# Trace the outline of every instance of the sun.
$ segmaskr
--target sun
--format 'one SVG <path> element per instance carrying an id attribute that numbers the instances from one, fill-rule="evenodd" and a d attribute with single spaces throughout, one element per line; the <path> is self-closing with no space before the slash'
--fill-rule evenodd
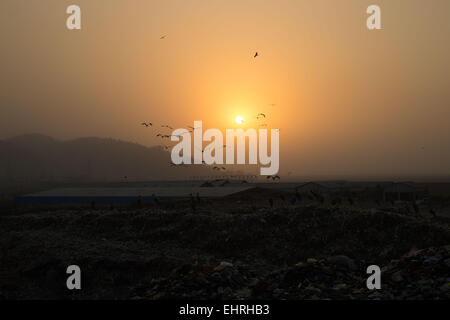
<path id="1" fill-rule="evenodd" d="M 244 120 L 245 119 L 241 116 L 237 116 L 235 119 L 235 122 L 238 124 L 243 124 Z"/>

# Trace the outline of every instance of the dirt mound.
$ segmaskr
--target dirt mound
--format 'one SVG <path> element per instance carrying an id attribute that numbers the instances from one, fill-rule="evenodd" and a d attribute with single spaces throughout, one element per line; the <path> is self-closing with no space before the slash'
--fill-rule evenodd
<path id="1" fill-rule="evenodd" d="M 11 298 L 129 298 L 135 295 L 152 298 L 179 297 L 180 292 L 167 289 L 163 293 L 153 290 L 152 281 L 161 281 L 158 286 L 172 287 L 171 276 L 178 280 L 178 269 L 184 266 L 194 271 L 192 283 L 203 283 L 206 290 L 198 294 L 187 291 L 187 295 L 202 297 L 214 291 L 218 298 L 254 295 L 261 290 L 261 296 L 267 295 L 265 283 L 276 283 L 276 289 L 285 290 L 297 298 L 309 298 L 314 295 L 295 295 L 288 280 L 270 280 L 276 270 L 287 273 L 286 267 L 311 258 L 317 259 L 320 273 L 331 268 L 333 283 L 340 280 L 336 266 L 351 266 L 350 278 L 358 274 L 352 269 L 372 264 L 386 266 L 412 248 L 440 247 L 450 243 L 450 233 L 448 227 L 429 220 L 392 213 L 307 206 L 272 209 L 265 207 L 256 207 L 250 202 L 203 201 L 193 214 L 188 202 L 178 202 L 170 205 L 137 209 L 91 210 L 61 210 L 0 217 L 0 296 Z M 83 270 L 85 285 L 81 292 L 69 294 L 65 287 L 65 268 L 72 264 L 78 264 Z M 216 283 L 208 277 L 217 277 L 215 268 L 222 260 L 233 264 L 232 273 Z M 199 276 L 214 284 L 211 289 Z M 280 295 L 270 292 L 270 297 L 284 297 L 280 290 Z M 325 281 L 324 287 L 333 284 Z M 220 283 L 221 291 L 215 286 Z M 352 297 L 360 297 L 352 292 Z M 352 289 L 357 285 L 351 282 Z"/>
<path id="2" fill-rule="evenodd" d="M 262 276 L 249 265 L 234 265 L 227 262 L 223 262 L 214 268 L 210 266 L 184 265 L 174 270 L 170 276 L 158 279 L 154 279 L 147 285 L 141 287 L 133 293 L 142 298 L 157 299 L 177 299 L 181 298 L 200 299 L 246 299 L 250 298 L 263 299 L 404 299 L 450 299 L 450 246 L 435 248 L 430 248 L 423 250 L 416 250 L 400 259 L 391 261 L 383 270 L 383 284 L 381 290 L 367 290 L 364 263 L 360 261 L 356 261 L 344 256 L 336 256 L 320 260 L 308 259 L 295 265 L 272 272 L 266 276 Z M 335 262 L 346 262 L 343 264 Z"/>

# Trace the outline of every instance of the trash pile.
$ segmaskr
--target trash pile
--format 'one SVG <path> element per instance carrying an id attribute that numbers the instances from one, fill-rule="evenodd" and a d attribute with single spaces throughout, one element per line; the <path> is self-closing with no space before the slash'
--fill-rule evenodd
<path id="1" fill-rule="evenodd" d="M 0 216 L 0 299 L 130 299 L 411 299 L 448 299 L 450 284 L 450 230 L 448 221 L 416 216 L 407 216 L 376 210 L 318 207 L 314 205 L 272 208 L 254 201 L 203 201 L 192 213 L 189 202 L 170 203 L 165 206 L 92 210 L 88 209 L 65 209 Z M 66 267 L 72 264 L 78 264 L 83 272 L 83 290 L 68 293 L 66 286 Z M 381 281 L 382 289 L 371 291 L 366 287 L 367 269 L 369 265 L 378 265 L 382 270 Z M 430 248 L 420 250 L 410 248 Z"/>
<path id="2" fill-rule="evenodd" d="M 277 270 L 264 275 L 259 274 L 248 265 L 235 265 L 225 260 L 215 267 L 192 265 L 184 265 L 176 269 L 167 277 L 152 280 L 147 289 L 140 288 L 141 298 L 148 299 L 256 299 L 292 299 L 296 300 L 305 299 L 317 300 L 322 299 L 404 300 L 427 299 L 450 299 L 450 246 L 439 247 L 420 250 L 414 249 L 397 260 L 393 260 L 386 266 L 380 266 L 382 270 L 381 282 L 383 287 L 379 290 L 367 290 L 366 280 L 370 275 L 365 273 L 368 264 L 363 261 L 356 261 L 344 255 L 333 256 L 319 260 L 310 258 L 295 265 Z"/>

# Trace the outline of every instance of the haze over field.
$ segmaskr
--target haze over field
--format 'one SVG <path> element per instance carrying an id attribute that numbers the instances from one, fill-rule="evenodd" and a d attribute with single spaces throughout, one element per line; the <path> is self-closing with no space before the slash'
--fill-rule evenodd
<path id="1" fill-rule="evenodd" d="M 291 312 L 285 303 L 290 300 L 450 300 L 450 89 L 450 0 L 441 0 L 69 0 L 0 0 L 0 300 L 154 300 L 150 307 L 181 316 L 269 315 L 275 318 L 281 309 L 290 315 L 299 311 L 296 301 Z M 191 301 L 217 302 L 212 307 L 196 306 Z M 272 308 L 272 300 L 283 302 L 283 308 Z"/>
<path id="2" fill-rule="evenodd" d="M 139 124 L 145 121 L 185 128 L 196 120 L 202 120 L 204 128 L 236 128 L 236 116 L 243 116 L 243 127 L 257 128 L 260 123 L 255 117 L 261 112 L 267 114 L 268 128 L 280 128 L 280 173 L 299 175 L 449 175 L 450 151 L 450 93 L 448 89 L 450 45 L 449 0 L 420 1 L 416 0 L 381 1 L 351 0 L 343 2 L 332 0 L 308 1 L 201 0 L 183 1 L 151 0 L 118 1 L 2 0 L 0 4 L 0 36 L 2 43 L 0 54 L 0 139 L 35 132 L 61 139 L 96 136 L 135 142 L 148 146 L 161 145 L 161 139 Z M 82 8 L 82 31 L 68 31 L 65 25 L 67 5 L 77 3 Z M 366 27 L 366 7 L 378 3 L 382 10 L 382 31 L 369 31 Z"/>

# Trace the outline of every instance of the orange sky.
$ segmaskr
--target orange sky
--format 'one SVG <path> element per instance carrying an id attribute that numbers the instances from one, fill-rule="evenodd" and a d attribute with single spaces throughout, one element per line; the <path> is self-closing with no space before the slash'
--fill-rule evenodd
<path id="1" fill-rule="evenodd" d="M 203 120 L 204 127 L 233 128 L 236 115 L 243 115 L 247 126 L 257 126 L 256 116 L 260 111 L 267 114 L 269 127 L 280 128 L 281 173 L 336 175 L 383 174 L 449 174 L 450 152 L 450 94 L 449 89 L 450 57 L 450 2 L 446 0 L 347 1 L 325 0 L 310 1 L 292 0 L 263 1 L 243 0 L 128 0 L 93 1 L 89 0 L 43 0 L 39 1 L 1 0 L 0 5 L 1 66 L 0 81 L 0 138 L 36 132 L 64 139 L 86 136 L 110 137 L 151 145 L 159 143 L 152 133 L 138 125 L 143 120 L 180 127 L 192 125 L 194 120 Z M 65 26 L 65 8 L 72 3 L 82 8 L 82 31 L 68 31 Z M 383 31 L 370 31 L 365 28 L 366 8 L 371 4 L 381 5 Z M 261 56 L 252 59 L 256 50 Z"/>

